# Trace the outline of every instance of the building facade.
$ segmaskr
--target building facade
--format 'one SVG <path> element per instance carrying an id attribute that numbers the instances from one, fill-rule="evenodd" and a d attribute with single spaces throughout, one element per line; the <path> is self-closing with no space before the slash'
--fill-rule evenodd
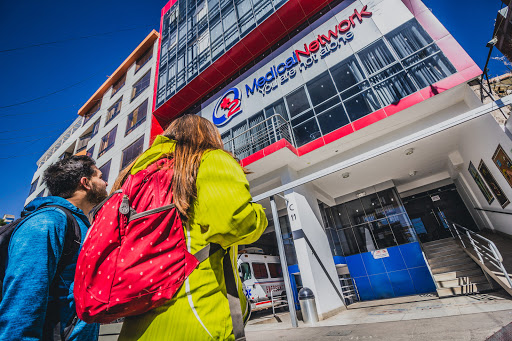
<path id="1" fill-rule="evenodd" d="M 481 75 L 481 70 L 424 4 L 418 0 L 347 0 L 343 1 L 279 0 L 172 0 L 162 9 L 160 42 L 151 136 L 156 136 L 176 117 L 188 113 L 201 115 L 218 127 L 225 145 L 252 173 L 248 177 L 255 196 L 407 137 L 441 125 L 482 104 L 467 83 Z M 490 229 L 512 233 L 503 215 L 486 212 L 474 208 L 505 209 L 512 194 L 510 179 L 493 162 L 493 155 L 498 145 L 508 153 L 512 147 L 511 141 L 491 116 L 485 116 L 385 154 L 366 159 L 340 172 L 316 179 L 282 193 L 284 199 L 276 198 L 292 285 L 309 287 L 315 293 L 318 312 L 324 318 L 343 309 L 345 302 L 338 298 L 339 285 L 337 269 L 346 265 L 362 301 L 431 292 L 439 289 L 422 249 L 425 244 L 450 236 L 448 222 L 455 222 L 473 230 Z M 272 220 L 266 233 L 256 245 L 275 255 L 276 251 Z M 486 167 L 495 182 L 482 184 Z M 492 193 L 485 188 L 500 184 L 499 194 Z M 270 217 L 269 200 L 262 200 Z"/>
<path id="2" fill-rule="evenodd" d="M 101 86 L 83 106 L 78 112 L 79 116 L 40 159 L 37 163 L 38 168 L 34 175 L 29 195 L 26 199 L 26 203 L 37 197 L 50 195 L 46 187 L 42 182 L 42 176 L 47 167 L 58 160 L 74 155 L 88 155 L 95 159 L 98 167 L 111 188 L 119 172 L 138 156 L 149 145 L 150 133 L 151 110 L 153 103 L 153 92 L 159 35 L 156 31 L 152 31 Z"/>

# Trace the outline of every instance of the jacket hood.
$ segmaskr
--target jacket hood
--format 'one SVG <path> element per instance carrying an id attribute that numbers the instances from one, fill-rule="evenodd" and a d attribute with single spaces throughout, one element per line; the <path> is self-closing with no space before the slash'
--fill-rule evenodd
<path id="1" fill-rule="evenodd" d="M 61 197 L 55 196 L 49 196 L 47 197 L 36 198 L 29 203 L 25 206 L 24 211 L 31 212 L 36 210 L 40 207 L 44 205 L 56 205 L 64 207 L 68 209 L 79 217 L 83 220 L 89 222 L 83 211 L 72 204 L 67 200 Z"/>
<path id="2" fill-rule="evenodd" d="M 174 151 L 176 143 L 176 141 L 170 139 L 162 135 L 158 135 L 155 139 L 151 147 L 147 150 L 140 156 L 138 158 L 136 162 L 129 173 L 133 175 L 140 171 L 146 169 L 150 165 L 161 158 L 163 155 L 168 154 Z"/>

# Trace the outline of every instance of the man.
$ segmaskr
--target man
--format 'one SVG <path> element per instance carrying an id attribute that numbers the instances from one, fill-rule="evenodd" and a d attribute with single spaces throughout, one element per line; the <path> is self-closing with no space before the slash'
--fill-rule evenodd
<path id="1" fill-rule="evenodd" d="M 93 341 L 98 339 L 99 325 L 73 321 L 75 317 L 75 308 L 73 296 L 73 284 L 78 252 L 72 257 L 68 257 L 71 261 L 58 274 L 57 266 L 65 250 L 64 246 L 68 222 L 66 213 L 58 207 L 47 207 L 39 210 L 24 220 L 15 230 L 9 243 L 2 299 L 0 303 L 0 340 L 54 340 L 54 333 L 60 338 L 69 325 L 76 324 L 67 340 L 82 340 Z M 53 205 L 64 207 L 71 211 L 80 228 L 81 240 L 84 240 L 90 224 L 86 216 L 93 207 L 107 197 L 106 188 L 107 184 L 102 178 L 102 173 L 95 165 L 94 160 L 87 156 L 73 156 L 51 165 L 45 172 L 43 178 L 52 196 L 34 199 L 24 209 L 31 213 L 42 206 Z"/>

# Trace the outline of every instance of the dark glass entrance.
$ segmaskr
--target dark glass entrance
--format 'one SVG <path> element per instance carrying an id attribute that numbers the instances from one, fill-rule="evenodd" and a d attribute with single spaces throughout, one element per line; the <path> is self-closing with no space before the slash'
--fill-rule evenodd
<path id="1" fill-rule="evenodd" d="M 432 190 L 406 197 L 402 199 L 407 212 L 421 242 L 426 242 L 451 237 L 450 231 L 448 228 L 448 222 L 454 222 L 474 231 L 479 231 L 475 223 L 456 189 L 455 185 L 452 184 Z"/>

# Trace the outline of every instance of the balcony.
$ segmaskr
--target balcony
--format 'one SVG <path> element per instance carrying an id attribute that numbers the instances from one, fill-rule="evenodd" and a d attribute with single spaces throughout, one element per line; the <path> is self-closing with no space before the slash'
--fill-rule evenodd
<path id="1" fill-rule="evenodd" d="M 274 115 L 266 119 L 229 139 L 224 142 L 224 146 L 226 150 L 232 152 L 237 159 L 241 160 L 283 139 L 287 141 L 295 148 L 296 144 L 290 123 L 278 114 L 274 114 Z"/>

